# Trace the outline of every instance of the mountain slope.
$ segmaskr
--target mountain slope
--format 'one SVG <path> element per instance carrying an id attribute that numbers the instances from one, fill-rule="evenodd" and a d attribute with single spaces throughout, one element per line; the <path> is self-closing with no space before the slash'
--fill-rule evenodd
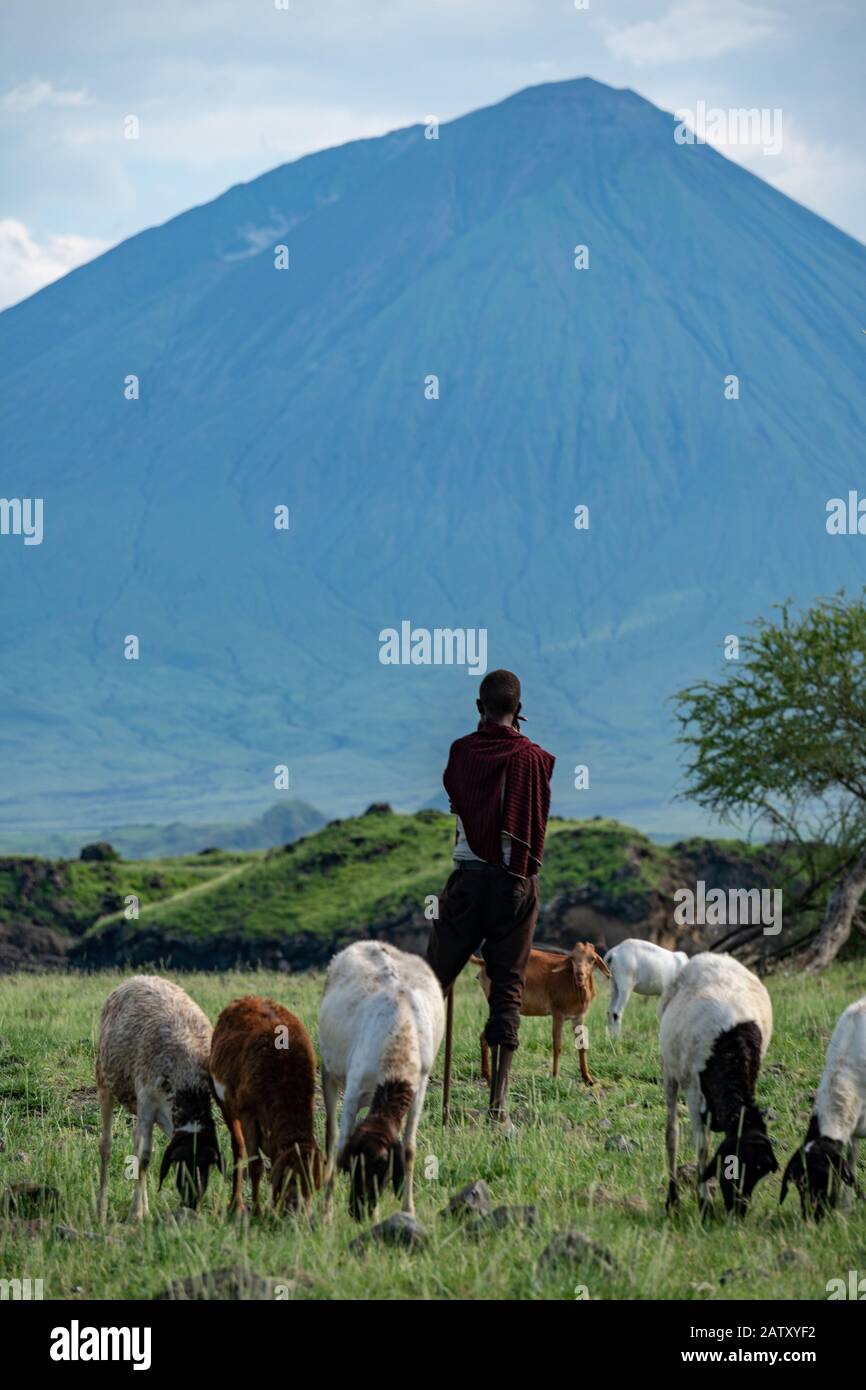
<path id="1" fill-rule="evenodd" d="M 444 126 L 435 142 L 419 127 L 307 157 L 132 240 L 0 317 L 5 495 L 45 497 L 45 542 L 36 548 L 0 537 L 0 613 L 4 633 L 1 815 L 34 823 L 182 817 L 233 819 L 270 789 L 275 765 L 290 765 L 292 794 L 339 814 L 377 798 L 414 806 L 436 795 L 448 742 L 472 724 L 476 683 L 460 668 L 380 665 L 378 632 L 407 618 L 420 627 L 486 627 L 489 663 L 521 671 L 531 734 L 558 754 L 554 803 L 567 814 L 616 813 L 664 830 L 689 819 L 668 804 L 676 773 L 668 696 L 685 680 L 719 669 L 721 640 L 789 594 L 801 601 L 863 580 L 858 538 L 826 536 L 825 501 L 858 485 L 863 427 L 859 312 L 866 286 L 865 249 L 706 147 L 675 145 L 672 119 L 635 95 L 584 80 L 531 89 Z M 573 791 L 571 768 L 590 765 L 591 792 Z M 576 504 L 591 506 L 590 531 L 574 531 Z M 273 508 L 290 506 L 291 530 L 274 531 Z M 590 270 L 573 269 L 574 245 L 590 246 Z M 123 660 L 123 639 L 140 636 L 141 660 Z M 123 399 L 126 374 L 140 376 L 141 400 Z M 290 270 L 274 270 L 274 245 L 290 246 Z M 740 377 L 740 400 L 724 400 L 724 377 Z M 440 376 L 440 400 L 424 399 L 424 378 Z"/>

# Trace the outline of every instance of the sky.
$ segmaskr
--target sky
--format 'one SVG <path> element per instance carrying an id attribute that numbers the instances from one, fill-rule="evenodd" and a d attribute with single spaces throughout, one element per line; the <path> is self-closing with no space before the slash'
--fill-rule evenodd
<path id="1" fill-rule="evenodd" d="M 304 153 L 437 117 L 442 122 L 539 83 L 583 76 L 634 90 L 667 111 L 755 108 L 781 112 L 782 150 L 769 155 L 758 145 L 712 139 L 722 151 L 861 241 L 866 241 L 866 151 L 861 140 L 866 104 L 863 64 L 866 15 L 865 0 L 778 0 L 774 4 L 738 0 L 408 0 L 74 0 L 3 0 L 0 36 L 0 309 L 16 302 L 119 241 Z M 125 138 L 125 121 L 138 118 L 139 139 Z"/>

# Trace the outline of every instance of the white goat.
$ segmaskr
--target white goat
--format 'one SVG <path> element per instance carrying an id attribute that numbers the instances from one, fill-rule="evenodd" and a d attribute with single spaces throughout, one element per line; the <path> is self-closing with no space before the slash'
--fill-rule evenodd
<path id="1" fill-rule="evenodd" d="M 610 1036 L 619 1037 L 623 1013 L 633 991 L 641 995 L 661 995 L 665 987 L 688 961 L 687 955 L 681 951 L 673 952 L 647 940 L 631 938 L 621 942 L 606 953 L 604 959 L 612 974 L 612 995 L 607 1015 L 607 1025 Z"/>
<path id="2" fill-rule="evenodd" d="M 350 1172 L 352 1179 L 350 1210 L 356 1220 L 375 1208 L 390 1171 L 395 1192 L 403 1191 L 403 1211 L 414 1214 L 413 1179 L 417 1128 L 431 1071 L 444 1032 L 444 1005 L 441 987 L 425 960 L 378 941 L 357 942 L 339 953 L 329 966 L 319 1018 L 319 1037 L 326 1116 L 326 1138 L 328 1173 L 327 1200 L 331 1200 L 335 1175 L 335 1149 L 338 1169 Z M 340 1088 L 345 1092 L 338 1141 L 336 1127 L 336 1105 Z M 369 1104 L 367 1116 L 355 1127 L 358 1110 Z M 399 1130 L 406 1117 L 402 1144 Z"/>
<path id="3" fill-rule="evenodd" d="M 792 1156 L 784 1172 L 780 1201 L 784 1201 L 790 1180 L 794 1183 L 800 1195 L 803 1216 L 819 1219 L 837 1203 L 842 1184 L 856 1188 L 856 1140 L 866 1138 L 866 1000 L 866 995 L 849 1006 L 839 1018 L 827 1049 L 825 1066 L 805 1140 Z"/>
<path id="4" fill-rule="evenodd" d="M 169 1139 L 160 1171 L 160 1187 L 172 1163 L 178 1163 L 177 1187 L 185 1204 L 194 1207 L 206 1188 L 210 1166 L 223 1167 L 212 1112 L 208 1065 L 212 1028 L 204 1013 L 180 987 L 160 977 L 137 976 L 123 982 L 110 994 L 101 1012 L 95 1076 L 102 1114 L 101 1164 L 98 1209 L 100 1220 L 106 1215 L 108 1171 L 112 1144 L 112 1117 L 117 1103 L 137 1117 L 134 1134 L 135 1188 L 129 1220 L 139 1219 L 148 1214 L 147 1177 L 154 1123 L 159 1124 Z"/>
<path id="5" fill-rule="evenodd" d="M 699 1203 L 702 1213 L 709 1209 L 708 1180 L 718 1176 L 727 1210 L 744 1214 L 757 1181 L 778 1167 L 760 1110 L 755 1103 L 755 1085 L 772 1034 L 772 1005 L 762 981 L 733 957 L 722 954 L 702 953 L 692 957 L 665 988 L 660 1007 L 660 1038 L 667 1106 L 667 1148 L 669 1171 L 668 1209 L 677 1204 L 677 1101 L 680 1090 L 685 1091 L 697 1155 Z M 724 1135 L 715 1157 L 707 1164 L 707 1127 Z"/>

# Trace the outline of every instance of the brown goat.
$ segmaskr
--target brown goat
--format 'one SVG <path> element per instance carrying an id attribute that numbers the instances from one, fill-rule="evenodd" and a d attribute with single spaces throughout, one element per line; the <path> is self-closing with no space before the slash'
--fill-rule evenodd
<path id="1" fill-rule="evenodd" d="M 578 1030 L 583 1023 L 595 995 L 594 968 L 598 967 L 610 978 L 610 972 L 595 945 L 578 941 L 568 955 L 536 948 L 530 951 L 520 1015 L 528 1017 L 552 1016 L 553 1076 L 558 1077 L 562 1042 L 563 1020 L 568 1019 L 573 1023 L 576 1042 L 582 1041 Z M 579 1045 L 580 1074 L 587 1085 L 595 1084 L 587 1063 L 587 1048 Z M 490 982 L 483 959 L 473 956 L 471 962 L 481 967 L 478 978 L 485 995 L 489 998 Z M 489 1082 L 489 1048 L 483 1032 L 481 1038 L 481 1065 L 483 1078 Z"/>
<path id="2" fill-rule="evenodd" d="M 316 1062 L 311 1038 L 300 1019 L 276 1002 L 248 995 L 230 1004 L 221 1013 L 214 1030 L 210 1058 L 210 1072 L 214 1093 L 230 1132 L 234 1165 L 230 1213 L 243 1213 L 243 1163 L 248 1154 L 253 1209 L 258 1215 L 263 1153 L 270 1161 L 274 1208 L 310 1205 L 314 1192 L 322 1186 L 325 1166 L 314 1136 Z"/>

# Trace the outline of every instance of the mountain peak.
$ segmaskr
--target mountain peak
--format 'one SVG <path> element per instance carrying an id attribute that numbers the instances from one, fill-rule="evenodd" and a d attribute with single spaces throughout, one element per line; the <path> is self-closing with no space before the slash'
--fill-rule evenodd
<path id="1" fill-rule="evenodd" d="M 291 794 L 338 816 L 378 801 L 411 808 L 435 796 L 448 744 L 473 723 L 475 683 L 465 666 L 381 663 L 378 635 L 388 628 L 485 634 L 488 663 L 520 671 L 532 737 L 559 755 L 553 801 L 566 814 L 609 814 L 664 830 L 677 769 L 668 701 L 673 690 L 716 669 L 721 640 L 789 594 L 801 601 L 862 582 L 857 548 L 826 536 L 823 509 L 860 475 L 864 427 L 850 307 L 866 292 L 865 249 L 709 149 L 675 145 L 671 118 L 632 92 L 582 78 L 532 87 L 450 123 L 428 142 L 418 128 L 299 159 L 133 239 L 0 317 L 5 496 L 44 499 L 44 543 L 0 537 L 0 614 L 8 656 L 0 676 L 5 720 L 4 798 L 18 822 L 110 823 L 228 819 L 260 805 L 277 764 L 290 766 Z M 570 768 L 590 766 L 592 794 L 575 792 Z M 140 637 L 140 661 L 123 660 L 125 635 Z M 289 508 L 290 529 L 274 528 L 275 507 Z M 590 528 L 575 530 L 577 506 L 589 507 Z M 277 269 L 276 245 L 289 248 L 288 270 Z"/>

